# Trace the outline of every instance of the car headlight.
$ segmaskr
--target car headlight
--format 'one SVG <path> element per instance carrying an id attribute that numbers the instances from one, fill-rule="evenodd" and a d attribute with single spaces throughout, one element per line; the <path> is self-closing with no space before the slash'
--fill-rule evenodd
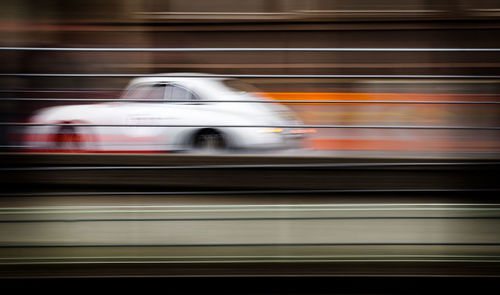
<path id="1" fill-rule="evenodd" d="M 283 129 L 281 128 L 264 128 L 266 129 L 261 129 L 257 132 L 266 133 L 279 133 L 283 132 Z"/>

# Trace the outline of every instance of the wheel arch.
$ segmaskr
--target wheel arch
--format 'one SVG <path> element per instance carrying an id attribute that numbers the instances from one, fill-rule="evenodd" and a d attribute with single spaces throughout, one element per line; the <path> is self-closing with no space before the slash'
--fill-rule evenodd
<path id="1" fill-rule="evenodd" d="M 75 133 L 79 135 L 83 140 L 82 142 L 85 144 L 84 149 L 87 150 L 92 150 L 96 149 L 99 142 L 97 134 L 95 130 L 92 126 L 78 126 L 82 124 L 91 124 L 84 120 L 59 120 L 52 123 L 58 125 L 53 127 L 50 133 L 50 141 L 53 145 L 57 143 L 57 138 L 60 134 L 61 130 L 68 129 L 73 129 Z M 58 126 L 62 124 L 65 126 Z M 72 126 L 76 124 L 77 126 Z"/>
<path id="2" fill-rule="evenodd" d="M 203 133 L 207 132 L 210 133 L 217 133 L 221 135 L 224 141 L 226 148 L 233 148 L 234 146 L 234 134 L 228 130 L 225 130 L 220 128 L 206 127 L 201 127 L 203 128 L 199 128 L 192 130 L 190 130 L 188 134 L 184 137 L 183 143 L 183 147 L 188 148 L 192 148 L 194 144 L 196 137 Z"/>

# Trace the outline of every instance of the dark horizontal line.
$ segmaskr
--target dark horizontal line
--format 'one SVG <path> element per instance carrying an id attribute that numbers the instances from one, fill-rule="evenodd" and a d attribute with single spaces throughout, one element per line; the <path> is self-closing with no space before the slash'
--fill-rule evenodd
<path id="1" fill-rule="evenodd" d="M 328 168 L 332 169 L 353 168 L 388 167 L 435 167 L 458 166 L 499 166 L 500 162 L 422 162 L 418 163 L 317 163 L 295 164 L 259 164 L 225 165 L 192 165 L 170 166 L 65 166 L 43 167 L 22 167 L 0 168 L 0 171 L 74 171 L 97 170 L 178 170 L 201 169 L 251 169 L 274 168 Z"/>
<path id="2" fill-rule="evenodd" d="M 36 193 L 0 193 L 0 197 L 18 197 L 71 196 L 80 196 L 119 195 L 220 195 L 243 194 L 308 194 L 341 193 L 443 193 L 466 192 L 476 192 L 480 193 L 485 192 L 498 192 L 500 189 L 323 189 L 301 189 L 295 190 L 235 190 L 213 191 L 166 191 L 160 192 L 156 191 L 134 192 L 127 191 L 123 192 L 58 192 Z"/>
<path id="3" fill-rule="evenodd" d="M 458 242 L 440 243 L 395 242 L 377 243 L 352 243 L 346 242 L 348 243 L 231 243 L 223 244 L 219 243 L 207 244 L 16 244 L 8 244 L 0 245 L 0 248 L 81 248 L 87 247 L 94 248 L 104 247 L 108 248 L 117 247 L 121 248 L 126 247 L 139 247 L 143 248 L 148 247 L 297 247 L 295 246 L 304 247 L 340 246 L 500 246 L 500 242 L 487 242 L 465 243 Z"/>
<path id="4" fill-rule="evenodd" d="M 319 47 L 303 48 L 295 48 L 251 47 L 239 47 L 219 48 L 215 47 L 199 48 L 157 48 L 111 47 L 106 48 L 90 47 L 76 47 L 72 48 L 62 47 L 0 47 L 0 51 L 71 51 L 102 52 L 500 52 L 500 48 L 323 48 Z"/>
<path id="5" fill-rule="evenodd" d="M 303 75 L 257 74 L 228 74 L 196 76 L 179 74 L 177 75 L 168 75 L 168 77 L 189 78 L 254 78 L 279 78 L 283 79 L 294 78 L 308 78 L 319 79 L 323 78 L 332 79 L 500 79 L 500 75 L 327 75 L 329 74 L 321 75 Z M 52 74 L 36 73 L 29 74 L 13 73 L 0 73 L 0 77 L 35 77 L 58 78 L 124 78 L 147 77 L 162 77 L 161 75 L 143 74 L 87 74 L 65 73 L 56 73 Z"/>
<path id="6" fill-rule="evenodd" d="M 500 101 L 401 101 L 379 100 L 371 100 L 367 101 L 363 100 L 280 100 L 203 100 L 169 100 L 147 99 L 110 99 L 88 98 L 1 98 L 0 101 L 35 101 L 58 102 L 118 102 L 130 102 L 153 103 L 188 103 L 192 104 L 215 103 L 292 103 L 309 104 L 313 103 L 332 104 L 500 104 Z"/>
<path id="7" fill-rule="evenodd" d="M 86 87 L 88 88 L 24 88 L 16 89 L 4 90 L 0 90 L 0 93 L 12 93 L 33 92 L 76 92 L 97 91 L 122 91 L 126 89 L 122 88 L 92 88 Z"/>

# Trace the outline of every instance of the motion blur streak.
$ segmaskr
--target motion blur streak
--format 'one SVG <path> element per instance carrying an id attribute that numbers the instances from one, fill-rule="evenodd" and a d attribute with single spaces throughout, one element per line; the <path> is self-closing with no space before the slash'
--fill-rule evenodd
<path id="1" fill-rule="evenodd" d="M 483 294 L 487 287 L 499 288 L 500 268 L 500 2 L 491 0 L 336 0 L 71 0 L 24 1 L 4 0 L 0 2 L 0 202 L 0 279 L 10 279 L 17 291 L 33 286 L 35 291 L 76 290 L 90 294 L 102 289 L 96 283 L 110 282 L 114 294 L 126 291 L 142 294 L 148 288 L 175 294 L 299 294 Z M 68 281 L 71 288 L 61 288 L 62 278 L 79 278 Z"/>
<path id="2" fill-rule="evenodd" d="M 499 108 L 486 105 L 478 106 L 473 108 L 467 105 L 459 106 L 424 104 L 426 102 L 448 102 L 483 101 L 500 102 L 500 96 L 494 95 L 470 94 L 394 93 L 266 93 L 277 101 L 284 100 L 288 101 L 295 100 L 305 101 L 309 100 L 346 101 L 344 104 L 340 103 L 326 109 L 325 105 L 318 102 L 307 104 L 287 104 L 306 122 L 312 124 L 349 124 L 353 125 L 371 123 L 394 125 L 434 124 L 443 125 L 469 121 L 474 117 L 491 111 L 497 114 L 491 116 L 490 123 L 484 116 L 479 124 L 497 124 L 500 115 Z M 396 138 L 389 133 L 381 134 L 373 130 L 364 132 L 349 133 L 348 137 L 357 136 L 353 138 L 347 138 L 336 130 L 322 131 L 318 135 L 308 141 L 308 147 L 318 150 L 369 151 L 391 151 L 464 152 L 468 151 L 495 152 L 500 151 L 500 137 L 492 133 L 483 139 L 474 139 L 460 135 L 442 134 L 439 138 L 429 133 L 408 131 L 403 138 Z M 414 104 L 390 104 L 390 101 L 399 102 L 417 102 Z M 449 115 L 450 111 L 455 112 L 452 121 Z M 357 104 L 348 104 L 353 100 Z M 377 101 L 384 101 L 383 105 Z"/>

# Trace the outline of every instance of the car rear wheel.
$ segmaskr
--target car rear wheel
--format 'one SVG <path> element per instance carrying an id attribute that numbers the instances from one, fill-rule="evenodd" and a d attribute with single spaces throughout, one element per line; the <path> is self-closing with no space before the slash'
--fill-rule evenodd
<path id="1" fill-rule="evenodd" d="M 77 132 L 76 128 L 69 126 L 64 126 L 59 128 L 58 132 L 55 135 L 54 144 L 56 151 L 65 152 L 77 152 L 82 150 L 83 146 L 83 140 L 81 135 Z"/>
<path id="2" fill-rule="evenodd" d="M 197 133 L 194 137 L 193 142 L 193 147 L 195 150 L 208 151 L 219 151 L 223 150 L 227 148 L 227 144 L 223 135 L 219 132 L 215 130 L 209 129 L 205 129 L 207 130 L 202 130 Z"/>

